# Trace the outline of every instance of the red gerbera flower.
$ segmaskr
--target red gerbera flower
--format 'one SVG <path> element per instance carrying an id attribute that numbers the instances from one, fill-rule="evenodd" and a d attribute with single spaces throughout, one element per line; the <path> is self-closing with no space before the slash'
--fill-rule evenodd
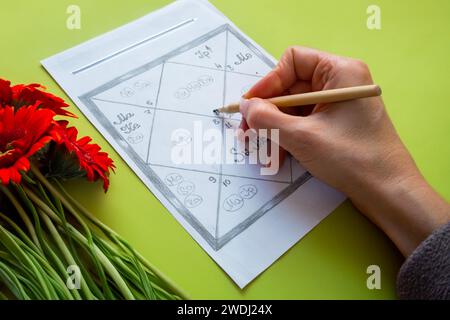
<path id="1" fill-rule="evenodd" d="M 93 140 L 89 137 L 84 137 L 77 140 L 78 130 L 74 127 L 67 127 L 67 121 L 58 121 L 52 133 L 55 142 L 60 145 L 63 145 L 67 151 L 75 156 L 79 164 L 80 168 L 86 172 L 86 178 L 90 181 L 95 181 L 99 179 L 103 179 L 103 187 L 106 193 L 109 186 L 109 176 L 110 170 L 114 171 L 115 167 L 112 160 L 106 152 L 100 152 L 101 148 L 97 144 L 89 143 Z"/>
<path id="2" fill-rule="evenodd" d="M 63 99 L 57 97 L 50 93 L 43 91 L 43 90 L 47 89 L 39 84 L 32 83 L 34 84 L 25 85 L 21 84 L 13 86 L 11 89 L 12 93 L 11 97 L 12 101 L 12 105 L 19 107 L 26 105 L 32 105 L 39 101 L 41 104 L 38 106 L 41 108 L 49 109 L 53 111 L 58 115 L 72 117 L 76 118 L 76 116 L 70 112 L 63 109 L 69 106 Z"/>
<path id="3" fill-rule="evenodd" d="M 27 85 L 19 84 L 11 87 L 10 81 L 4 80 L 0 78 L 0 105 L 7 106 L 5 105 L 13 106 L 17 109 L 25 106 L 34 105 L 39 101 L 39 108 L 45 109 L 49 109 L 55 112 L 55 114 L 65 116 L 77 118 L 75 115 L 65 109 L 68 105 L 64 100 L 49 93 L 44 91 L 45 87 L 35 83 Z"/>
<path id="4" fill-rule="evenodd" d="M 3 105 L 9 104 L 11 100 L 12 92 L 10 85 L 10 81 L 4 80 L 0 78 L 0 106 Z"/>
<path id="5" fill-rule="evenodd" d="M 48 132 L 51 127 L 55 113 L 47 109 L 37 109 L 37 105 L 20 108 L 15 112 L 13 107 L 7 106 L 0 109 L 0 180 L 5 186 L 11 182 L 21 183 L 21 171 L 27 172 L 30 167 L 29 158 L 53 139 Z"/>

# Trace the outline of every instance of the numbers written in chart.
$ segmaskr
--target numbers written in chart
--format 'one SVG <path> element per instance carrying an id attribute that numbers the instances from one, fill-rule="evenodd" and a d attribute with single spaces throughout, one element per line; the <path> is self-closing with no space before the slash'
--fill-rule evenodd
<path id="1" fill-rule="evenodd" d="M 214 78 L 212 76 L 208 75 L 204 75 L 199 77 L 198 78 L 198 79 L 189 83 L 185 86 L 178 89 L 177 90 L 174 94 L 175 98 L 182 100 L 188 99 L 193 92 L 201 90 L 201 89 L 210 85 L 214 82 Z"/>
<path id="2" fill-rule="evenodd" d="M 253 54 L 249 52 L 239 52 L 233 56 L 234 60 L 234 61 L 229 64 L 224 65 L 220 63 L 215 63 L 215 67 L 220 70 L 230 71 L 231 72 L 235 71 L 235 69 L 249 61 L 253 59 Z M 261 74 L 258 72 L 254 72 L 254 74 L 259 76 Z"/>
<path id="3" fill-rule="evenodd" d="M 231 183 L 232 182 L 228 179 L 224 179 L 222 182 L 222 184 L 226 187 L 228 187 Z M 209 181 L 213 183 L 217 183 L 218 182 L 217 178 L 213 177 L 215 176 L 210 176 L 209 179 Z"/>
<path id="4" fill-rule="evenodd" d="M 238 190 L 238 193 L 234 193 L 228 196 L 223 202 L 223 209 L 229 212 L 234 212 L 242 208 L 246 200 L 248 200 L 254 197 L 257 193 L 257 188 L 255 185 L 251 184 L 247 184 L 245 185 L 241 185 Z"/>
<path id="5" fill-rule="evenodd" d="M 195 193 L 195 185 L 192 181 L 184 180 L 183 176 L 177 173 L 170 173 L 165 177 L 165 181 L 166 185 L 172 188 L 178 195 L 182 197 L 184 205 L 188 208 L 193 208 L 199 206 L 203 202 L 203 198 L 199 195 Z"/>
<path id="6" fill-rule="evenodd" d="M 122 134 L 126 136 L 127 141 L 132 144 L 137 144 L 143 141 L 144 137 L 142 133 L 138 131 L 141 127 L 141 125 L 134 121 L 135 117 L 136 117 L 134 113 L 130 112 L 126 113 L 120 113 L 116 114 L 115 120 L 112 122 L 118 129 Z"/>
<path id="7" fill-rule="evenodd" d="M 220 70 L 224 70 L 225 69 L 227 71 L 234 71 L 233 65 L 232 67 L 230 64 L 226 64 L 224 68 L 224 65 L 220 63 L 215 63 L 215 67 Z"/>

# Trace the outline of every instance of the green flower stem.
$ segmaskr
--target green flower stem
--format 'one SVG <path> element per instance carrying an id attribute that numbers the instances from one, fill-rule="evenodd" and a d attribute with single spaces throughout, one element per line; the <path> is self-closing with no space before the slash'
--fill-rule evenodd
<path id="1" fill-rule="evenodd" d="M 126 260 L 130 262 L 128 258 L 117 254 L 116 250 L 106 241 L 100 238 L 101 244 L 106 250 L 104 250 L 108 252 L 115 256 L 111 260 L 116 264 L 119 269 L 129 276 L 133 283 L 139 282 L 139 277 L 121 260 Z M 172 294 L 168 292 L 162 287 L 165 283 L 154 275 L 153 274 L 152 279 L 154 288 L 159 291 L 166 297 L 172 296 Z"/>
<path id="2" fill-rule="evenodd" d="M 22 241 L 23 241 L 31 248 L 36 251 L 40 251 L 39 250 L 35 243 L 29 239 L 29 238 L 15 222 L 7 216 L 4 213 L 0 212 L 0 218 L 7 222 L 14 230 L 20 237 Z"/>
<path id="3" fill-rule="evenodd" d="M 97 246 L 93 244 L 94 251 L 98 258 L 118 287 L 120 291 L 126 299 L 134 300 L 134 297 L 125 282 L 120 275 L 113 265 L 109 260 Z M 42 211 L 60 225 L 62 226 L 62 222 L 60 218 L 38 197 L 28 188 L 24 188 L 26 193 L 35 204 L 42 209 Z M 89 245 L 88 240 L 77 230 L 72 226 L 68 226 L 69 229 L 75 237 L 87 246 Z"/>
<path id="4" fill-rule="evenodd" d="M 16 242 L 23 251 L 36 266 L 40 274 L 47 282 L 51 286 L 49 286 L 55 297 L 56 295 L 54 289 L 58 289 L 61 296 L 67 299 L 73 299 L 72 295 L 67 288 L 63 280 L 61 279 L 59 274 L 55 271 L 46 258 L 41 252 L 33 250 L 30 246 L 26 245 L 21 239 L 14 235 L 15 234 L 10 233 L 10 237 Z M 33 280 L 30 279 L 35 279 L 35 275 L 20 261 L 16 262 L 10 259 L 9 258 L 9 262 L 16 267 L 15 272 L 22 273 L 27 276 L 28 282 Z M 49 253 L 54 253 L 48 246 Z M 36 296 L 43 298 L 40 294 Z M 40 291 L 39 289 L 34 291 Z"/>
<path id="5" fill-rule="evenodd" d="M 0 189 L 8 198 L 16 209 L 21 218 L 25 224 L 25 225 L 28 230 L 33 241 L 41 251 L 41 247 L 37 236 L 34 228 L 31 221 L 25 211 L 16 198 L 10 191 L 9 189 L 4 186 L 5 185 L 0 184 Z"/>
<path id="6" fill-rule="evenodd" d="M 97 272 L 101 281 L 101 284 L 107 298 L 112 299 L 113 295 L 107 283 L 107 279 L 103 268 L 101 263 L 98 258 L 93 247 L 94 244 L 92 234 L 90 229 L 85 222 L 78 214 L 73 207 L 69 203 L 68 207 L 66 204 L 66 207 L 75 219 L 80 225 L 84 231 L 89 244 L 87 247 L 93 259 L 94 265 Z M 62 221 L 64 226 L 68 225 L 65 218 L 64 210 L 60 210 L 59 213 L 57 209 L 53 204 L 48 197 L 46 192 L 40 183 L 38 183 L 39 191 L 47 202 L 50 202 L 49 206 L 51 210 L 57 214 Z M 53 198 L 55 196 L 52 194 Z"/>
<path id="7" fill-rule="evenodd" d="M 124 249 L 123 243 L 125 242 L 118 234 L 100 221 L 94 216 L 80 203 L 71 196 L 67 192 L 57 180 L 55 180 L 56 183 L 60 188 L 63 195 L 55 188 L 51 184 L 39 171 L 32 166 L 32 171 L 45 186 L 56 196 L 61 199 L 62 202 L 67 201 L 66 198 L 69 199 L 78 210 L 95 225 L 99 228 L 104 232 Z M 182 299 L 188 299 L 188 295 L 179 288 L 157 268 L 151 264 L 138 252 L 134 252 L 141 263 L 151 272 L 157 277 L 161 279 L 165 284 L 169 290 L 173 292 Z"/>
<path id="8" fill-rule="evenodd" d="M 45 275 L 48 275 L 49 281 L 56 281 L 56 286 L 62 290 L 67 297 L 72 298 L 71 294 L 67 289 L 65 284 L 58 273 L 50 264 L 46 257 L 42 255 L 37 251 L 32 250 L 31 248 L 24 243 L 18 238 L 12 234 L 11 235 L 20 246 L 26 254 L 30 256 L 30 258 L 34 259 L 38 265 L 42 266 L 42 271 L 46 271 Z M 54 252 L 48 247 L 49 254 L 54 254 Z"/>
<path id="9" fill-rule="evenodd" d="M 14 293 L 15 294 L 22 299 L 28 300 L 30 299 L 28 295 L 26 294 L 25 290 L 20 282 L 18 278 L 10 269 L 7 265 L 0 261 L 0 279 L 3 279 L 4 282 L 10 284 L 10 286 L 14 286 L 14 290 L 13 288 L 11 288 Z"/>
<path id="10" fill-rule="evenodd" d="M 1 291 L 0 292 L 0 300 L 9 300 L 9 298 Z M 1 287 L 0 289 L 1 290 Z"/>
<path id="11" fill-rule="evenodd" d="M 100 278 L 102 287 L 105 292 L 105 294 L 108 299 L 112 299 L 113 295 L 108 285 L 106 275 L 101 263 L 94 249 L 94 243 L 92 234 L 90 229 L 85 222 L 78 214 L 70 204 L 66 207 L 85 232 L 88 243 L 87 249 L 90 253 L 94 263 L 95 268 Z M 58 214 L 57 208 L 52 205 L 50 208 L 61 220 L 64 228 L 67 224 L 64 213 L 64 209 Z M 42 187 L 41 187 L 40 191 L 44 194 L 44 198 L 50 201 Z"/>
<path id="12" fill-rule="evenodd" d="M 37 247 L 28 237 L 16 223 L 4 214 L 0 212 L 0 218 L 7 222 L 13 229 L 19 237 L 19 238 L 11 234 L 11 235 L 19 245 L 23 248 L 25 252 L 32 255 L 37 259 L 39 263 L 43 264 L 45 269 L 56 279 L 59 279 L 58 273 L 54 271 L 52 267 L 48 263 L 46 259 L 40 256 L 41 253 Z M 60 270 L 61 275 L 62 274 L 66 273 L 64 268 L 56 256 L 51 249 L 47 246 L 46 253 L 53 255 L 54 260 Z M 27 273 L 29 277 L 34 278 L 32 273 L 26 272 L 28 271 L 15 263 L 16 262 L 11 261 L 17 268 Z M 0 257 L 7 261 L 7 257 L 0 255 Z M 70 292 L 66 291 L 66 294 L 71 298 Z M 79 294 L 74 291 L 74 295 L 75 297 Z M 60 283 L 64 286 L 65 288 L 64 283 Z M 8 253 L 8 257 L 12 257 L 9 255 Z"/>
<path id="13" fill-rule="evenodd" d="M 104 299 L 105 297 L 95 282 L 90 275 L 90 273 L 81 262 L 77 250 L 74 245 L 72 236 L 68 236 L 67 238 L 69 246 L 68 250 L 72 255 L 73 259 L 80 268 L 80 270 L 83 276 L 82 281 L 85 282 L 86 287 L 82 287 L 85 293 L 84 298 L 91 299 Z M 51 208 L 58 216 L 62 220 L 63 227 L 61 232 L 65 235 L 70 235 L 70 230 L 66 227 L 69 225 L 66 219 L 64 209 L 59 199 L 50 194 L 52 199 L 48 198 L 47 192 L 44 188 L 41 183 L 37 183 L 33 181 L 33 185 L 37 185 L 39 193 Z M 106 279 L 104 271 L 93 250 L 92 247 L 93 240 L 89 230 L 85 224 L 79 219 L 77 219 L 88 235 L 90 245 L 88 250 L 93 257 L 94 255 L 95 266 L 99 274 L 101 274 L 102 279 L 106 284 Z M 66 274 L 65 268 L 62 274 Z M 102 286 L 105 287 L 109 289 L 109 286 Z M 107 293 L 111 293 L 108 289 Z"/>
<path id="14" fill-rule="evenodd" d="M 30 269 L 37 279 L 43 291 L 44 296 L 48 299 L 52 299 L 53 297 L 50 289 L 47 282 L 45 280 L 40 269 L 33 261 L 34 260 L 25 253 L 11 236 L 6 229 L 4 229 L 0 224 L 0 239 L 2 243 L 14 256 L 18 260 L 25 264 L 26 267 Z"/>
<path id="15" fill-rule="evenodd" d="M 133 300 L 135 299 L 125 282 L 116 269 L 103 252 L 94 244 L 94 249 L 96 254 L 97 254 L 100 261 L 104 266 L 107 271 L 118 287 L 120 291 L 126 299 Z M 88 245 L 88 240 L 77 230 L 71 226 L 69 226 L 72 232 L 77 239 L 82 242 L 86 245 Z"/>
<path id="16" fill-rule="evenodd" d="M 70 252 L 64 242 L 60 235 L 48 216 L 43 213 L 42 210 L 38 210 L 38 211 L 56 243 L 59 248 L 63 254 L 67 262 L 72 265 L 76 265 L 76 263 Z M 84 293 L 88 299 L 94 299 L 95 297 L 89 289 L 83 277 L 81 279 L 81 288 Z M 82 299 L 79 295 L 76 290 L 74 292 L 77 299 Z"/>

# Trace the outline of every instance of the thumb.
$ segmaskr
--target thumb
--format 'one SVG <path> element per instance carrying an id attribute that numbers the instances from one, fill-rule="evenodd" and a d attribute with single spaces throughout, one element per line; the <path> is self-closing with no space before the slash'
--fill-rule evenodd
<path id="1" fill-rule="evenodd" d="M 296 143 L 293 140 L 295 130 L 301 120 L 299 117 L 289 115 L 280 111 L 277 107 L 266 100 L 255 98 L 250 99 L 242 99 L 240 103 L 240 111 L 243 117 L 246 121 L 249 127 L 249 128 L 257 130 L 262 129 L 278 129 L 280 140 L 278 143 L 285 149 L 290 150 L 291 144 Z"/>

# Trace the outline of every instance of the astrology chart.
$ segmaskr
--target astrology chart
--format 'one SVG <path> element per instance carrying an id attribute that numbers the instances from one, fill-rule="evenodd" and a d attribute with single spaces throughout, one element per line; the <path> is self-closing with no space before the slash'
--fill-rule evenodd
<path id="1" fill-rule="evenodd" d="M 182 216 L 207 242 L 215 252 L 219 250 L 312 177 L 292 158 L 288 156 L 276 175 L 260 175 L 260 165 L 245 163 L 249 153 L 256 152 L 258 146 L 241 145 L 223 151 L 232 154 L 233 162 L 207 163 L 174 163 L 171 153 L 175 144 L 193 144 L 192 137 L 186 132 L 192 132 L 200 124 L 203 130 L 214 129 L 222 131 L 238 128 L 241 115 L 225 116 L 212 113 L 213 108 L 228 104 L 239 99 L 246 91 L 273 68 L 274 63 L 229 25 L 225 24 L 185 44 L 163 56 L 110 81 L 79 97 L 101 124 Z"/>

